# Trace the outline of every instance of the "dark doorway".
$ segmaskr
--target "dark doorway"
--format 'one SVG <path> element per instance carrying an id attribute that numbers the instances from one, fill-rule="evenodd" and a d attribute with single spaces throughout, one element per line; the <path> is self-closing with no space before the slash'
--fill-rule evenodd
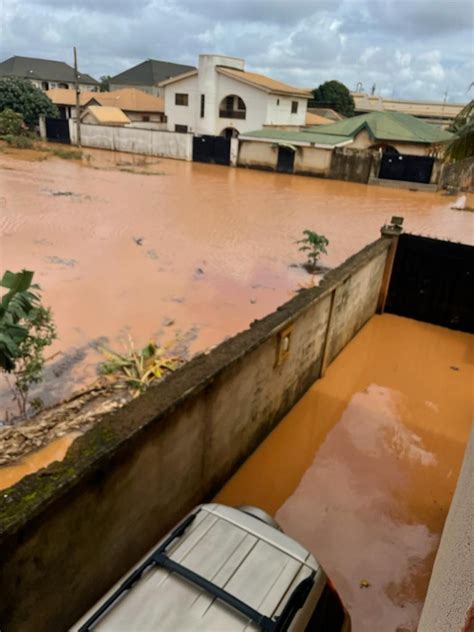
<path id="1" fill-rule="evenodd" d="M 46 131 L 47 139 L 53 141 L 68 144 L 70 144 L 69 123 L 68 119 L 60 119 L 46 118 Z"/>
<path id="2" fill-rule="evenodd" d="M 230 146 L 231 142 L 230 138 L 225 138 L 221 136 L 216 136 L 205 135 L 201 136 L 195 136 L 193 139 L 193 160 L 198 162 L 211 163 L 226 165 L 230 165 Z"/>
<path id="3" fill-rule="evenodd" d="M 289 147 L 279 146 L 278 149 L 278 157 L 276 171 L 284 173 L 293 173 L 294 169 L 295 151 Z"/>
<path id="4" fill-rule="evenodd" d="M 422 183 L 429 184 L 430 182 L 435 158 L 426 156 L 418 156 L 385 152 L 382 157 L 378 178 Z"/>
<path id="5" fill-rule="evenodd" d="M 474 247 L 462 244 L 411 235 L 400 235 L 392 272 L 385 310 L 392 313 L 458 330 L 474 333 Z"/>

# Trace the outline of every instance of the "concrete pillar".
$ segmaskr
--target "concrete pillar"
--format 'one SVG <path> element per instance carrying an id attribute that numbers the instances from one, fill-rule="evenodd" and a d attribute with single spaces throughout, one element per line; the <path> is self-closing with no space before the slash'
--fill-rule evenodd
<path id="1" fill-rule="evenodd" d="M 45 114 L 44 116 L 42 113 L 39 117 L 39 130 L 41 139 L 45 140 L 47 139 Z"/>
<path id="2" fill-rule="evenodd" d="M 384 311 L 390 283 L 394 260 L 398 244 L 398 239 L 403 230 L 402 226 L 404 217 L 392 217 L 391 224 L 385 225 L 381 228 L 381 236 L 391 240 L 390 246 L 388 251 L 379 295 L 376 310 L 378 314 L 382 314 Z"/>

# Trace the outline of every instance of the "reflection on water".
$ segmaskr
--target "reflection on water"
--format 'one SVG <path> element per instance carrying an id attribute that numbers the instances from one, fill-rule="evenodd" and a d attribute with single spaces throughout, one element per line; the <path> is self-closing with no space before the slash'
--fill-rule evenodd
<path id="1" fill-rule="evenodd" d="M 42 468 L 46 467 L 51 463 L 55 461 L 61 461 L 72 443 L 81 434 L 73 432 L 54 440 L 43 448 L 27 455 L 22 459 L 13 465 L 0 467 L 0 490 L 10 487 L 29 474 L 33 473 Z"/>
<path id="2" fill-rule="evenodd" d="M 389 315 L 373 318 L 328 369 L 326 376 L 316 383 L 221 491 L 216 500 L 233 505 L 246 503 L 259 505 L 275 515 L 285 531 L 306 545 L 318 558 L 334 581 L 351 612 L 354 631 L 362 632 L 406 630 L 415 632 L 439 540 L 459 470 L 474 408 L 472 388 L 473 378 L 473 336 Z M 362 579 L 370 583 L 367 589 L 360 586 Z"/>
<path id="3" fill-rule="evenodd" d="M 1 267 L 16 270 L 26 268 L 36 271 L 36 280 L 43 286 L 45 302 L 53 308 L 60 337 L 51 350 L 68 354 L 105 335 L 113 346 L 120 332 L 127 329 L 140 345 L 161 328 L 163 322 L 174 323 L 165 331 L 172 337 L 177 330 L 198 332 L 190 351 L 199 351 L 240 331 L 290 298 L 299 284 L 309 282 L 307 273 L 291 264 L 302 260 L 295 242 L 308 227 L 326 235 L 330 239 L 329 252 L 321 263 L 332 268 L 379 235 L 379 227 L 394 215 L 404 215 L 406 230 L 459 240 L 474 239 L 472 214 L 449 210 L 453 199 L 439 194 L 404 191 L 346 183 L 86 149 L 84 162 L 50 158 L 39 162 L 20 160 L 4 153 L 0 157 L 0 186 L 3 206 L 0 210 Z M 76 387 L 89 380 L 98 359 L 91 351 L 75 369 Z M 11 404 L 4 396 L 0 408 Z"/>

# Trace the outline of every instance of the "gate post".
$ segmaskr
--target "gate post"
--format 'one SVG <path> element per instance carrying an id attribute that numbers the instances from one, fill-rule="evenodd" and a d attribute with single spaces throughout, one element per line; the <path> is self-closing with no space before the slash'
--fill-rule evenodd
<path id="1" fill-rule="evenodd" d="M 381 315 L 384 311 L 390 283 L 394 260 L 398 244 L 399 237 L 403 230 L 402 225 L 405 218 L 396 216 L 391 219 L 391 224 L 382 226 L 381 231 L 382 237 L 389 238 L 391 241 L 387 254 L 381 285 L 378 298 L 376 312 Z"/>
<path id="2" fill-rule="evenodd" d="M 46 140 L 47 138 L 46 125 L 46 118 L 44 114 L 40 114 L 39 117 L 39 128 L 40 136 L 42 140 Z"/>

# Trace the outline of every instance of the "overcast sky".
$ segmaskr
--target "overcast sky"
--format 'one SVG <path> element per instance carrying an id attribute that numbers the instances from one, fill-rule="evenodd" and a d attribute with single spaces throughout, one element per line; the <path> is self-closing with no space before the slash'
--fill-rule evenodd
<path id="1" fill-rule="evenodd" d="M 18 55 L 57 59 L 72 63 L 72 45 L 78 46 L 80 69 L 98 78 L 105 74 L 115 74 L 147 58 L 153 58 L 196 65 L 198 53 L 218 53 L 245 58 L 247 68 L 296 85 L 314 87 L 327 80 L 338 79 L 354 90 L 359 81 L 369 91 L 375 82 L 377 94 L 400 97 L 443 100 L 447 90 L 449 102 L 463 102 L 474 96 L 474 88 L 467 92 L 473 77 L 473 24 L 474 4 L 471 0 L 38 0 L 0 0 L 1 13 L 0 59 Z"/>

